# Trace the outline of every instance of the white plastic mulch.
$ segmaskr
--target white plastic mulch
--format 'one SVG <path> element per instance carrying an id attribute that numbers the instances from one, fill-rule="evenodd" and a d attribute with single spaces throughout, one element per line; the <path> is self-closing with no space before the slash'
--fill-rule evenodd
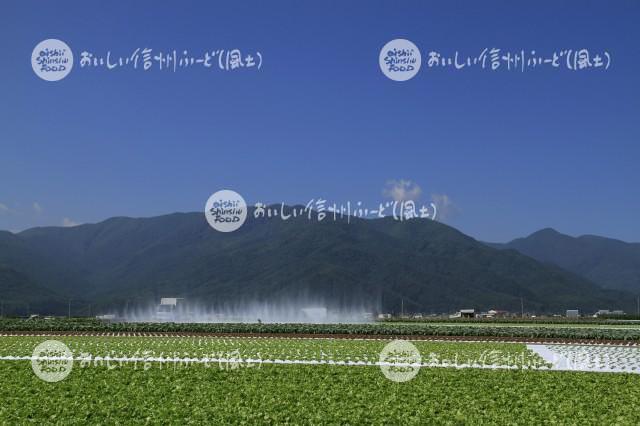
<path id="1" fill-rule="evenodd" d="M 552 364 L 550 370 L 569 371 L 632 373 L 640 374 L 640 347 L 635 347 L 592 345 L 548 345 L 530 344 L 526 347 L 535 352 L 547 362 Z"/>

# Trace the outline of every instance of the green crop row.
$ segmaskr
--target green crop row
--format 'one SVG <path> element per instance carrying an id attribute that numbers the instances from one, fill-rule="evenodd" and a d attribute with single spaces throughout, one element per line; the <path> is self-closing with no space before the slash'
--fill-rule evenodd
<path id="1" fill-rule="evenodd" d="M 589 317 L 574 318 L 560 317 L 541 317 L 533 318 L 529 317 L 521 318 L 517 317 L 497 318 L 457 318 L 431 317 L 413 318 L 397 317 L 381 319 L 376 320 L 379 322 L 398 323 L 410 322 L 413 323 L 460 323 L 483 324 L 528 324 L 532 325 L 539 324 L 556 324 L 563 325 L 567 324 L 604 325 L 619 325 L 640 321 L 640 316 L 632 315 L 603 315 L 597 318 Z"/>
<path id="2" fill-rule="evenodd" d="M 463 325 L 459 324 L 406 323 L 327 324 L 259 324 L 237 323 L 107 323 L 94 320 L 78 321 L 70 320 L 35 320 L 1 319 L 0 324 L 0 331 L 61 331 L 84 332 L 180 332 L 203 333 L 272 333 L 321 334 L 334 335 L 338 334 L 355 335 L 409 336 L 480 336 L 518 338 L 559 338 L 640 341 L 640 326 L 634 327 L 604 328 L 595 326 L 591 328 L 583 326 L 577 327 L 514 326 L 491 324 L 485 326 L 476 324 Z"/>

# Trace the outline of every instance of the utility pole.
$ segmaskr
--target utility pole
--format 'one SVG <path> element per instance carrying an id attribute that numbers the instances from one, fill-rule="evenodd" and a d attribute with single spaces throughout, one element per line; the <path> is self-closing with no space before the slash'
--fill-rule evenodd
<path id="1" fill-rule="evenodd" d="M 524 308 L 523 299 L 522 297 L 520 298 L 521 304 L 521 318 L 524 318 Z"/>
<path id="2" fill-rule="evenodd" d="M 640 316 L 640 296 L 638 296 L 637 299 L 637 315 Z"/>
<path id="3" fill-rule="evenodd" d="M 68 304 L 68 318 L 71 318 L 71 299 L 69 299 Z"/>
<path id="4" fill-rule="evenodd" d="M 404 317 L 404 300 L 405 299 L 401 298 L 401 318 Z"/>

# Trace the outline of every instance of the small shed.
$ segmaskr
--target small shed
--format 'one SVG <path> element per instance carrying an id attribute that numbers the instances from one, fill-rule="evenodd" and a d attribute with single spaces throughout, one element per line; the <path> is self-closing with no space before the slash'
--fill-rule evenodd
<path id="1" fill-rule="evenodd" d="M 460 312 L 460 317 L 463 318 L 474 318 L 475 316 L 475 309 L 461 309 Z"/>
<path id="2" fill-rule="evenodd" d="M 575 309 L 576 310 L 567 310 L 566 313 L 566 317 L 569 318 L 579 318 L 579 310 Z"/>

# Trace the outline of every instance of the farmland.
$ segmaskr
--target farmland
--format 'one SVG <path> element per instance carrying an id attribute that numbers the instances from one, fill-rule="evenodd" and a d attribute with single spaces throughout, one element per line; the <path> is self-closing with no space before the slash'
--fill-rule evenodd
<path id="1" fill-rule="evenodd" d="M 197 366 L 175 370 L 134 370 L 132 366 L 111 370 L 106 368 L 80 369 L 63 382 L 53 385 L 39 380 L 31 372 L 26 362 L 3 364 L 0 373 L 2 382 L 0 416 L 10 424 L 30 419 L 36 422 L 115 423 L 119 422 L 150 423 L 174 422 L 215 424 L 234 423 L 303 423 L 326 424 L 399 423 L 410 424 L 517 423 L 524 424 L 563 423 L 569 419 L 576 423 L 635 424 L 639 415 L 640 377 L 633 375 L 506 371 L 434 369 L 421 371 L 415 379 L 403 385 L 387 381 L 377 369 L 322 366 L 265 366 L 260 369 L 218 370 Z"/>
<path id="2" fill-rule="evenodd" d="M 287 423 L 327 424 L 396 423 L 409 424 L 568 423 L 595 424 L 599 423 L 636 424 L 640 414 L 640 332 L 638 325 L 614 323 L 488 323 L 452 322 L 340 324 L 228 324 L 110 323 L 80 319 L 31 320 L 5 319 L 0 322 L 0 401 L 0 419 L 9 424 L 25 419 L 38 423 L 164 423 L 168 422 L 258 424 Z M 51 362 L 52 358 L 34 358 L 34 347 L 52 339 L 66 346 L 72 369 L 61 381 L 49 383 L 34 373 L 33 362 Z M 410 341 L 421 357 L 411 368 L 399 363 L 396 368 L 416 369 L 416 376 L 402 383 L 391 380 L 381 370 L 389 365 L 380 355 L 396 337 Z"/>
<path id="3" fill-rule="evenodd" d="M 381 351 L 389 341 L 332 339 L 231 338 L 183 337 L 83 337 L 72 336 L 55 338 L 68 346 L 74 358 L 99 359 L 103 365 L 106 358 L 126 361 L 133 358 L 142 361 L 150 359 L 157 363 L 188 360 L 184 363 L 200 362 L 207 359 L 222 359 L 241 362 L 250 358 L 256 363 L 309 361 L 315 363 L 344 363 L 352 365 L 372 365 L 377 362 Z M 424 361 L 431 360 L 434 365 L 497 365 L 503 367 L 543 367 L 545 362 L 522 344 L 492 343 L 412 342 L 422 355 Z M 37 344 L 45 340 L 41 337 L 0 337 L 0 358 L 29 357 Z"/>
<path id="4" fill-rule="evenodd" d="M 597 423 L 636 424 L 640 413 L 640 374 L 551 371 L 547 361 L 521 343 L 412 341 L 422 356 L 423 366 L 413 380 L 399 384 L 385 378 L 377 364 L 380 352 L 390 340 L 193 336 L 181 337 L 64 336 L 0 336 L 0 417 L 4 423 L 22 423 L 26 419 L 38 423 L 162 423 L 169 422 L 223 424 L 309 423 L 314 424 L 362 423 L 449 424 L 511 423 L 515 424 L 556 423 Z M 65 380 L 48 384 L 33 373 L 29 359 L 35 346 L 48 339 L 56 339 L 67 345 L 73 357 L 73 369 Z M 636 354 L 635 347 L 597 346 L 591 351 L 617 351 L 616 363 L 626 362 Z M 561 346 L 559 352 L 575 350 L 573 346 Z"/>
<path id="5" fill-rule="evenodd" d="M 607 341 L 615 340 L 633 343 L 640 342 L 640 325 L 615 322 L 594 323 L 590 322 L 573 324 L 569 323 L 514 323 L 486 322 L 478 323 L 450 322 L 400 323 L 390 322 L 351 324 L 284 324 L 226 323 L 106 323 L 94 320 L 75 319 L 40 320 L 0 319 L 0 332 L 39 332 L 112 333 L 181 333 L 242 334 L 247 333 L 260 334 L 347 335 L 370 336 L 438 336 L 489 337 L 511 339 L 585 339 Z"/>

